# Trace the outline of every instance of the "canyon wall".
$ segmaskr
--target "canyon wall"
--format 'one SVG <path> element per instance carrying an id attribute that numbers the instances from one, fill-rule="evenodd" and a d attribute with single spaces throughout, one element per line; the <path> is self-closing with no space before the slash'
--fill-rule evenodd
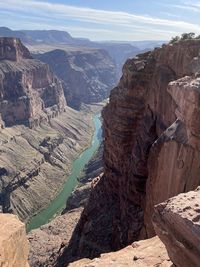
<path id="1" fill-rule="evenodd" d="M 1 118 L 5 125 L 6 126 L 10 126 L 18 124 L 23 124 L 32 127 L 38 126 L 42 120 L 47 120 L 51 117 L 55 117 L 59 112 L 63 112 L 66 106 L 66 102 L 63 91 L 62 84 L 50 70 L 49 66 L 37 60 L 31 58 L 29 51 L 22 44 L 19 39 L 11 38 L 2 38 L 0 40 L 0 48 L 1 52 L 0 59 L 0 108 Z"/>
<path id="2" fill-rule="evenodd" d="M 89 201 L 83 212 L 72 238 L 69 247 L 65 251 L 61 259 L 61 263 L 66 260 L 69 252 L 74 258 L 93 257 L 105 252 L 120 249 L 136 240 L 154 236 L 155 234 L 151 220 L 154 205 L 180 193 L 195 189 L 200 183 L 198 174 L 199 166 L 198 162 L 199 154 L 198 142 L 199 82 L 198 76 L 199 62 L 200 40 L 186 40 L 173 44 L 165 45 L 161 48 L 157 48 L 152 52 L 147 52 L 127 61 L 123 68 L 123 74 L 117 87 L 111 91 L 109 104 L 103 109 L 104 151 L 104 175 L 95 185 L 91 193 Z"/>
<path id="3" fill-rule="evenodd" d="M 4 212 L 13 212 L 19 216 L 23 221 L 27 221 L 32 216 L 51 201 L 58 192 L 70 171 L 70 167 L 72 162 L 82 150 L 86 148 L 90 142 L 93 129 L 91 115 L 84 112 L 78 112 L 72 109 L 67 106 L 61 82 L 58 79 L 52 72 L 47 64 L 32 58 L 27 48 L 23 46 L 19 39 L 13 38 L 0 38 L 0 123 L 1 127 L 0 134 L 0 206 Z"/>
<path id="4" fill-rule="evenodd" d="M 62 82 L 65 95 L 68 105 L 76 109 L 80 109 L 81 103 L 89 104 L 92 103 L 99 102 L 107 98 L 108 98 L 110 91 L 116 83 L 116 76 L 115 63 L 111 58 L 106 51 L 98 49 L 80 48 L 74 48 L 67 51 L 59 49 L 51 51 L 46 53 L 35 55 L 35 57 L 46 63 L 50 65 L 52 69 Z"/>

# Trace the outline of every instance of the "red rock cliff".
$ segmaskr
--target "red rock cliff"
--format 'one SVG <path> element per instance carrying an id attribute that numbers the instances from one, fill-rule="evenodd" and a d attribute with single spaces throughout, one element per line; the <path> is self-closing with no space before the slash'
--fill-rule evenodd
<path id="1" fill-rule="evenodd" d="M 32 127 L 39 124 L 41 120 L 47 120 L 49 115 L 50 117 L 58 115 L 56 114 L 65 110 L 66 103 L 64 96 L 63 89 L 61 84 L 54 74 L 50 71 L 49 66 L 37 60 L 32 59 L 27 48 L 23 46 L 19 39 L 13 38 L 2 38 L 0 40 L 0 112 L 3 123 L 7 126 L 18 124 L 25 124 Z"/>
<path id="2" fill-rule="evenodd" d="M 2 38 L 1 36 L 0 41 L 0 60 L 7 60 L 18 61 L 23 58 L 30 59 L 32 58 L 28 49 L 24 46 L 23 45 L 20 40 L 16 38 L 6 37 Z"/>
<path id="3" fill-rule="evenodd" d="M 182 192 L 195 189 L 200 182 L 198 174 L 199 165 L 197 161 L 199 157 L 198 139 L 199 135 L 199 100 L 199 80 L 195 76 L 200 68 L 198 58 L 200 50 L 200 40 L 189 40 L 170 45 L 166 45 L 127 61 L 123 68 L 123 75 L 117 87 L 112 90 L 109 103 L 103 111 L 104 147 L 104 175 L 92 191 L 89 202 L 84 211 L 71 241 L 70 252 L 75 257 L 92 257 L 104 252 L 121 248 L 140 238 L 150 237 L 155 235 L 151 221 L 154 205 Z M 181 78 L 187 75 L 191 76 L 171 83 L 168 88 L 170 82 Z M 64 253 L 65 260 L 69 250 Z"/>

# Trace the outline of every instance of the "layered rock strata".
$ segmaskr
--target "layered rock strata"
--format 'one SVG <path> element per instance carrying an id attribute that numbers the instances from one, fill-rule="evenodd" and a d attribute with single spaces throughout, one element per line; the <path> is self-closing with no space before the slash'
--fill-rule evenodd
<path id="1" fill-rule="evenodd" d="M 80 215 L 83 209 L 84 208 L 80 207 L 79 208 L 71 210 L 67 213 L 63 215 L 58 216 L 53 220 L 49 223 L 43 226 L 38 229 L 34 230 L 29 233 L 28 238 L 30 245 L 29 262 L 31 267 L 45 267 L 54 266 L 57 259 L 62 252 L 64 246 L 68 245 L 70 239 L 76 225 L 80 217 Z"/>
<path id="2" fill-rule="evenodd" d="M 199 165 L 197 161 L 199 157 L 198 142 L 198 122 L 195 127 L 195 115 L 198 110 L 199 87 L 198 83 L 198 57 L 200 50 L 200 40 L 188 40 L 179 42 L 173 45 L 163 45 L 163 47 L 147 53 L 139 55 L 135 58 L 127 61 L 123 68 L 123 74 L 118 86 L 111 91 L 109 103 L 103 111 L 104 147 L 104 175 L 92 190 L 88 204 L 84 210 L 69 246 L 64 252 L 61 262 L 67 257 L 69 251 L 75 257 L 93 257 L 101 253 L 119 249 L 131 243 L 139 238 L 145 238 L 155 235 L 151 221 L 154 205 L 179 193 L 194 189 L 200 183 L 198 172 Z M 185 76 L 190 75 L 191 77 L 172 83 L 168 89 L 169 83 Z M 191 107 L 187 107 L 191 101 Z M 193 119 L 187 119 L 192 115 Z"/>
<path id="3" fill-rule="evenodd" d="M 80 152 L 87 147 L 91 139 L 92 131 L 92 123 L 91 116 L 83 112 L 77 112 L 66 106 L 66 102 L 62 86 L 62 84 L 50 69 L 48 65 L 38 60 L 32 58 L 27 48 L 17 38 L 1 38 L 0 39 L 0 127 L 1 125 L 0 137 L 0 202 L 3 212 L 15 212 L 22 220 L 26 221 L 37 212 L 51 201 L 58 192 L 70 171 L 71 163 Z"/>
<path id="4" fill-rule="evenodd" d="M 21 222 L 20 222 L 16 216 L 9 214 L 0 214 L 0 266 L 3 267 L 15 267 L 13 266 L 22 267 L 29 267 L 29 265 L 27 259 L 28 259 L 29 247 L 28 242 L 26 236 L 25 225 Z"/>
<path id="5" fill-rule="evenodd" d="M 30 127 L 38 126 L 43 120 L 48 121 L 50 117 L 54 117 L 65 110 L 66 103 L 61 82 L 57 78 L 50 70 L 49 66 L 38 60 L 32 59 L 30 54 L 26 47 L 25 48 L 18 38 L 5 38 L 1 37 L 0 40 L 0 110 L 1 118 L 5 126 L 10 126 L 18 124 L 24 124 Z"/>
<path id="6" fill-rule="evenodd" d="M 64 92 L 69 106 L 74 107 L 72 108 L 80 109 L 82 103 L 89 104 L 102 101 L 108 97 L 111 89 L 112 89 L 116 82 L 116 77 L 115 64 L 106 51 L 102 50 L 85 48 L 81 50 L 72 49 L 68 51 L 66 51 L 59 49 L 55 50 L 39 55 L 35 55 L 37 58 L 50 65 L 55 74 L 59 77 L 63 84 Z"/>
<path id="7" fill-rule="evenodd" d="M 1 177 L 0 184 L 0 204 L 5 212 L 11 211 L 17 214 L 22 220 L 26 221 L 42 208 L 43 208 L 53 199 L 60 189 L 70 171 L 72 162 L 88 145 L 90 143 L 93 129 L 91 116 L 84 113 L 78 112 L 66 106 L 66 111 L 58 116 L 50 120 L 50 123 L 42 123 L 39 127 L 32 129 L 19 125 L 3 129 L 0 133 L 0 173 Z"/>
<path id="8" fill-rule="evenodd" d="M 153 219 L 156 232 L 159 236 L 165 245 L 169 254 L 169 256 L 173 262 L 177 267 L 198 267 L 200 260 L 200 249 L 198 245 L 200 242 L 200 186 L 198 189 L 192 192 L 184 193 L 170 199 L 165 202 L 160 204 L 155 207 L 155 213 Z"/>

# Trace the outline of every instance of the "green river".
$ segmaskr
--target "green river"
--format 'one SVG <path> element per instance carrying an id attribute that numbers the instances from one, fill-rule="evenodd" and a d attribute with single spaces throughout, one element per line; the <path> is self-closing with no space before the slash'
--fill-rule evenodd
<path id="1" fill-rule="evenodd" d="M 73 162 L 70 176 L 66 177 L 66 180 L 61 191 L 60 192 L 55 198 L 48 206 L 33 217 L 31 219 L 27 225 L 27 232 L 40 227 L 41 226 L 47 223 L 64 209 L 66 205 L 66 202 L 68 198 L 78 183 L 77 178 L 83 169 L 85 165 L 89 162 L 94 153 L 98 148 L 100 144 L 101 140 L 101 124 L 100 115 L 95 115 L 93 119 L 95 128 L 95 130 L 92 141 L 91 146 L 81 153 L 79 157 Z"/>

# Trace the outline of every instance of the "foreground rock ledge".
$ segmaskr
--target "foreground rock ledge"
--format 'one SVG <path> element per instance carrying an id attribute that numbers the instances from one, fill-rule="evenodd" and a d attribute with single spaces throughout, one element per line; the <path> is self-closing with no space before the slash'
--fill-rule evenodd
<path id="1" fill-rule="evenodd" d="M 102 254 L 100 258 L 96 258 L 92 260 L 87 259 L 83 259 L 76 262 L 70 264 L 69 267 L 103 267 L 107 266 L 112 267 L 125 267 L 138 266 L 153 267 L 153 266 L 157 267 L 161 266 L 162 267 L 172 267 L 173 265 L 169 258 L 166 250 L 163 244 L 157 236 L 156 237 L 149 239 L 137 242 L 135 242 L 131 245 L 123 249 L 116 252 L 106 253 L 108 254 Z"/>
<path id="2" fill-rule="evenodd" d="M 156 232 L 165 245 L 169 254 L 170 258 L 177 267 L 199 267 L 200 261 L 200 197 L 200 186 L 196 190 L 187 193 L 181 194 L 176 197 L 172 198 L 165 202 L 160 204 L 155 207 L 155 214 L 153 219 Z"/>
<path id="3" fill-rule="evenodd" d="M 27 261 L 28 257 L 29 248 L 28 243 L 26 236 L 25 225 L 21 222 L 18 219 L 15 215 L 7 214 L 0 214 L 0 266 L 3 267 L 10 267 L 14 266 L 19 267 L 27 267 L 29 266 Z"/>

